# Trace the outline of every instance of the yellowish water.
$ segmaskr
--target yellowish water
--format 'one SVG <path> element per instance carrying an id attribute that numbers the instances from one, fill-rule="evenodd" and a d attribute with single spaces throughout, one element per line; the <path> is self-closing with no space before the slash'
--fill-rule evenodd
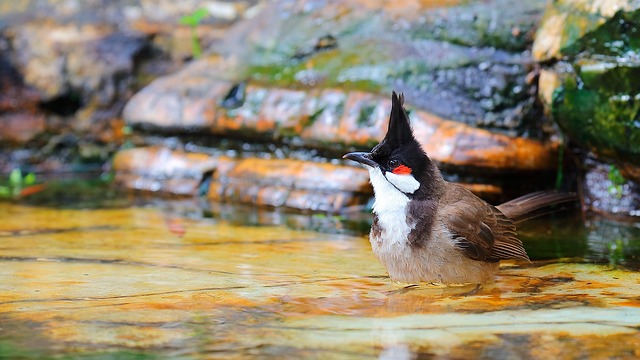
<path id="1" fill-rule="evenodd" d="M 427 284 L 412 288 L 391 282 L 371 252 L 367 238 L 296 230 L 274 226 L 238 227 L 222 220 L 181 218 L 153 208 L 135 208 L 91 210 L 67 210 L 0 203 L 0 336 L 0 358 L 32 358 L 109 354 L 114 356 L 204 358 L 367 358 L 406 359 L 433 355 L 448 358 L 532 358 L 536 359 L 609 358 L 640 358 L 640 273 L 591 264 L 535 262 L 531 265 L 505 263 L 495 284 L 483 287 L 477 294 L 467 295 L 472 287 L 441 287 Z"/>

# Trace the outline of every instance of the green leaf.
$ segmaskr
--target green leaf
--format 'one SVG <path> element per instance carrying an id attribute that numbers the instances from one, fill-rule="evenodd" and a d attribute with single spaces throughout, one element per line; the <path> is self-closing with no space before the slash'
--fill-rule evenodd
<path id="1" fill-rule="evenodd" d="M 11 191 L 9 187 L 4 186 L 0 186 L 0 198 L 5 198 L 10 197 L 11 193 Z"/>
<path id="2" fill-rule="evenodd" d="M 195 21 L 196 19 L 197 24 L 199 24 L 203 19 L 209 15 L 209 13 L 207 9 L 203 8 L 199 8 L 190 16 L 192 16 Z"/>
<path id="3" fill-rule="evenodd" d="M 209 13 L 207 9 L 203 8 L 199 8 L 192 13 L 188 15 L 182 16 L 180 19 L 180 24 L 194 27 L 199 25 L 205 17 L 209 15 Z"/>
<path id="4" fill-rule="evenodd" d="M 36 177 L 34 173 L 28 173 L 24 178 L 24 184 L 27 185 L 33 185 L 36 181 Z"/>
<path id="5" fill-rule="evenodd" d="M 11 187 L 17 187 L 21 186 L 23 180 L 21 170 L 18 168 L 12 171 L 9 176 L 9 183 Z"/>
<path id="6" fill-rule="evenodd" d="M 625 179 L 618 168 L 614 165 L 610 165 L 609 173 L 608 174 L 608 178 L 613 184 L 614 185 L 618 186 L 624 184 L 626 180 Z"/>

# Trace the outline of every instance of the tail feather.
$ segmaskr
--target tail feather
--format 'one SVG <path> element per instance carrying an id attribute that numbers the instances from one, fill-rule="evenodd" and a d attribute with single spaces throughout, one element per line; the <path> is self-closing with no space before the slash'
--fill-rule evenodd
<path id="1" fill-rule="evenodd" d="M 509 201 L 502 204 L 497 207 L 501 212 L 515 222 L 520 222 L 546 214 L 552 211 L 549 207 L 570 202 L 577 201 L 577 196 L 573 193 L 561 193 L 554 191 L 540 191 L 528 194 Z"/>

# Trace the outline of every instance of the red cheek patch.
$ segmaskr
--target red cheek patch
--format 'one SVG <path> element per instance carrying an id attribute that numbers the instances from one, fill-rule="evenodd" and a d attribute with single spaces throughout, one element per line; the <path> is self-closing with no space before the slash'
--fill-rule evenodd
<path id="1" fill-rule="evenodd" d="M 407 175 L 411 174 L 412 170 L 408 167 L 404 165 L 400 165 L 391 171 L 395 174 L 400 175 Z"/>

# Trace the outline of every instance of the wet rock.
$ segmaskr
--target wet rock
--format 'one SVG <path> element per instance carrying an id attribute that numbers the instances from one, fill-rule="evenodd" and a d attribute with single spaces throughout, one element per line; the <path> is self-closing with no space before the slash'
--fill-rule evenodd
<path id="1" fill-rule="evenodd" d="M 227 36 L 219 51 L 235 61 L 244 71 L 244 78 L 281 87 L 309 88 L 317 87 L 366 90 L 386 94 L 392 89 L 404 91 L 408 102 L 443 117 L 479 126 L 502 130 L 515 134 L 537 122 L 537 111 L 534 104 L 535 85 L 526 81 L 531 64 L 527 50 L 531 43 L 531 35 L 544 7 L 544 1 L 512 2 L 497 0 L 434 5 L 426 2 L 400 1 L 392 3 L 324 0 L 306 2 L 284 1 L 270 3 L 255 18 L 235 26 Z"/>
<path id="2" fill-rule="evenodd" d="M 210 129 L 213 125 L 218 103 L 222 100 L 233 84 L 229 81 L 220 80 L 214 76 L 218 73 L 217 60 L 210 58 L 206 58 L 187 67 L 178 73 L 158 79 L 151 85 L 136 93 L 123 109 L 123 116 L 128 125 L 147 127 L 158 130 L 185 132 L 196 132 Z"/>
<path id="3" fill-rule="evenodd" d="M 628 217 L 640 219 L 640 184 L 626 179 L 618 173 L 619 169 L 612 165 L 606 164 L 593 158 L 587 158 L 583 163 L 584 178 L 582 186 L 582 191 L 584 198 L 584 204 L 588 210 L 592 211 L 599 214 L 621 218 Z"/>
<path id="4" fill-rule="evenodd" d="M 597 157 L 597 163 L 609 163 L 622 170 L 622 175 L 636 184 L 629 184 L 627 191 L 636 192 L 640 181 L 640 134 L 639 102 L 640 85 L 635 79 L 640 78 L 640 45 L 637 40 L 640 29 L 640 3 L 624 1 L 568 1 L 550 2 L 533 48 L 534 55 L 538 60 L 550 62 L 540 75 L 540 93 L 549 113 L 573 142 Z M 588 207 L 600 212 L 633 212 L 634 200 L 625 205 L 611 202 L 602 187 L 607 187 L 607 180 L 586 161 L 585 200 Z M 603 179 L 604 184 L 596 184 L 596 179 Z"/>
<path id="5" fill-rule="evenodd" d="M 215 171 L 209 195 L 212 200 L 237 202 L 271 206 L 281 206 L 304 210 L 337 212 L 349 206 L 359 205 L 365 203 L 371 195 L 371 190 L 368 184 L 368 174 L 366 170 L 344 166 L 322 163 L 315 163 L 296 160 L 286 160 L 249 158 L 237 160 L 234 165 L 220 171 Z"/>
<path id="6" fill-rule="evenodd" d="M 585 59 L 577 59 L 573 64 L 559 64 L 554 69 L 558 75 L 560 85 L 555 88 L 551 106 L 551 113 L 563 130 L 576 142 L 583 147 L 594 152 L 599 156 L 613 160 L 619 163 L 629 163 L 640 167 L 640 120 L 638 116 L 640 108 L 640 84 L 633 80 L 640 77 L 640 61 L 635 61 L 608 59 Z"/>
<path id="7" fill-rule="evenodd" d="M 362 209 L 370 200 L 373 194 L 367 171 L 363 168 L 300 160 L 250 157 L 238 158 L 177 150 L 171 150 L 165 147 L 154 146 L 119 151 L 113 162 L 116 183 L 121 187 L 169 196 L 191 196 L 204 195 L 216 202 L 228 202 L 273 207 L 282 207 L 305 211 L 342 212 L 351 208 Z M 485 199 L 504 199 L 502 186 L 493 184 L 468 183 L 457 181 Z"/>
<path id="8" fill-rule="evenodd" d="M 8 142 L 13 145 L 22 145 L 28 142 L 46 130 L 46 124 L 44 116 L 40 115 L 36 115 L 26 112 L 12 112 L 14 113 L 0 114 L 0 142 L 3 142 L 6 146 Z"/>
<path id="9" fill-rule="evenodd" d="M 202 60 L 179 74 L 161 79 L 134 96 L 125 108 L 124 119 L 129 125 L 143 126 L 166 131 L 205 131 L 224 137 L 235 137 L 249 141 L 258 139 L 264 141 L 286 143 L 296 147 L 320 149 L 337 157 L 352 147 L 369 148 L 378 143 L 386 131 L 391 104 L 388 98 L 358 91 L 347 92 L 336 89 L 320 89 L 305 91 L 263 87 L 254 85 L 247 85 L 243 105 L 228 110 L 220 105 L 233 85 L 228 81 L 202 80 L 212 66 Z M 429 155 L 435 160 L 445 165 L 490 169 L 495 172 L 551 170 L 555 168 L 556 154 L 556 144 L 498 134 L 461 123 L 444 119 L 430 113 L 412 108 L 411 117 L 416 135 Z M 190 91 L 189 96 L 184 96 L 186 91 Z"/>
<path id="10" fill-rule="evenodd" d="M 213 171 L 217 165 L 217 161 L 206 154 L 179 152 L 175 152 L 163 147 L 152 147 L 150 148 L 138 148 L 120 151 L 115 156 L 112 165 L 116 175 L 115 181 L 122 186 L 132 189 L 161 194 L 183 195 L 194 196 L 197 192 L 198 186 L 202 180 L 205 173 Z"/>
<path id="11" fill-rule="evenodd" d="M 26 84 L 38 90 L 43 102 L 50 102 L 50 108 L 64 115 L 73 114 L 78 108 L 86 106 L 107 107 L 122 99 L 127 97 L 131 84 L 135 56 L 141 51 L 144 44 L 144 35 L 140 34 L 119 32 L 110 26 L 89 24 L 81 25 L 64 25 L 49 21 L 37 21 L 23 25 L 10 31 L 11 42 L 15 52 L 16 61 Z M 59 103 L 59 107 L 55 107 L 55 102 Z"/>
<path id="12" fill-rule="evenodd" d="M 113 168 L 116 174 L 116 182 L 127 188 L 168 195 L 185 195 L 194 196 L 198 194 L 199 186 L 205 177 L 213 173 L 210 187 L 204 190 L 213 201 L 234 202 L 265 206 L 280 206 L 303 210 L 311 210 L 337 212 L 349 206 L 365 204 L 373 192 L 369 186 L 367 170 L 345 166 L 288 159 L 261 159 L 257 158 L 235 159 L 204 154 L 174 151 L 161 147 L 152 147 L 125 150 L 118 153 L 113 162 Z"/>
<path id="13" fill-rule="evenodd" d="M 233 28 L 217 51 L 223 56 L 202 58 L 181 71 L 157 80 L 132 97 L 125 108 L 123 118 L 133 128 L 166 133 L 188 133 L 200 137 L 199 144 L 207 146 L 223 143 L 240 152 L 244 152 L 244 143 L 261 144 L 269 155 L 292 151 L 312 151 L 325 159 L 338 158 L 347 150 L 372 148 L 383 137 L 388 121 L 390 89 L 404 90 L 416 133 L 428 154 L 453 173 L 470 172 L 484 176 L 524 173 L 550 174 L 556 169 L 557 147 L 555 143 L 508 136 L 535 128 L 530 134 L 542 133 L 533 95 L 535 82 L 531 81 L 527 48 L 535 21 L 542 8 L 542 2 L 531 2 L 521 8 L 510 8 L 514 15 L 509 18 L 495 15 L 502 2 L 472 2 L 463 6 L 435 7 L 399 1 L 392 5 L 329 1 L 297 2 L 283 1 L 267 5 L 256 17 Z M 504 195 L 500 181 L 465 177 L 453 180 L 476 185 L 481 192 Z M 260 198 L 257 188 L 241 195 L 230 190 L 219 194 L 242 201 Z M 259 200 L 266 204 L 285 204 L 286 190 L 274 189 L 275 198 Z M 493 132 L 477 127 L 489 127 L 499 132 Z M 529 122 L 535 112 L 536 121 Z"/>
<path id="14" fill-rule="evenodd" d="M 640 7 L 636 2 L 624 0 L 596 1 L 562 0 L 548 3 L 544 16 L 537 31 L 535 41 L 532 48 L 532 54 L 537 61 L 546 61 L 554 59 L 560 59 L 567 55 L 576 55 L 581 51 L 588 50 L 584 47 L 590 42 L 589 49 L 595 46 L 608 48 L 607 52 L 617 48 L 632 39 L 637 30 L 633 31 L 634 22 L 619 21 L 630 16 Z M 619 40 L 623 43 L 615 43 Z M 617 17 L 616 21 L 611 20 Z"/>

